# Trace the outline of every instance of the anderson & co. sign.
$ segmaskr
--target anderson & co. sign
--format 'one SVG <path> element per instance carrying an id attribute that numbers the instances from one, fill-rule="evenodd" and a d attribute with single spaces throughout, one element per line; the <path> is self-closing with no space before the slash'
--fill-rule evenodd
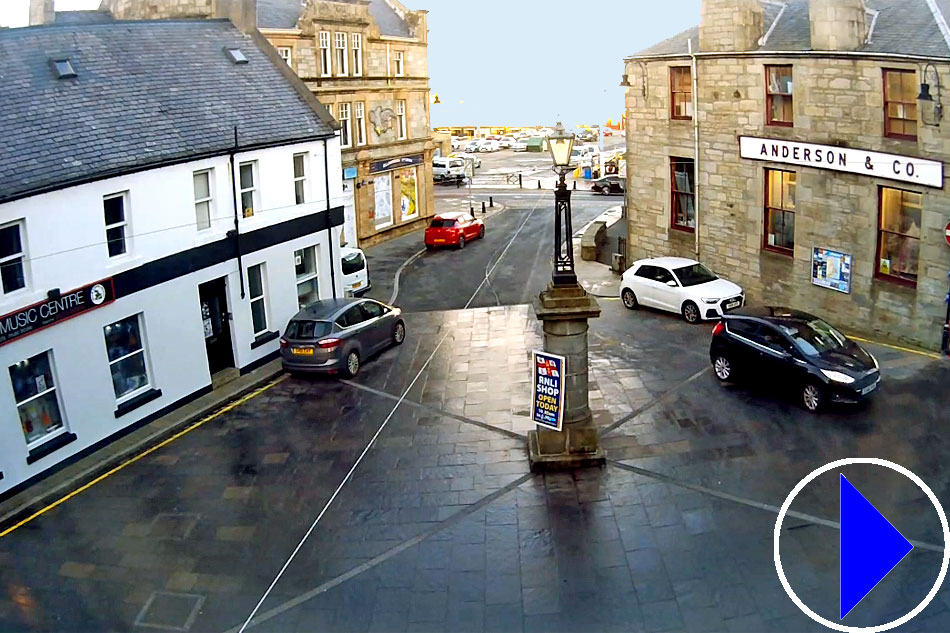
<path id="1" fill-rule="evenodd" d="M 783 140 L 741 136 L 740 141 L 740 154 L 742 158 L 819 168 L 888 179 L 943 189 L 944 171 L 942 162 L 915 157 L 818 144 Z"/>
<path id="2" fill-rule="evenodd" d="M 52 298 L 20 309 L 11 313 L 0 316 L 0 345 L 6 344 L 17 338 L 22 337 L 59 322 L 110 303 L 114 300 L 114 291 L 112 279 L 106 279 L 62 294 L 57 298 Z"/>

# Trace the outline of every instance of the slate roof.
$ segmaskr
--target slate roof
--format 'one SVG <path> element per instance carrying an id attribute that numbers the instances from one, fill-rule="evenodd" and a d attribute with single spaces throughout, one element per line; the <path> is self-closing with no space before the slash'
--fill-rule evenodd
<path id="1" fill-rule="evenodd" d="M 858 50 L 869 53 L 884 53 L 941 57 L 950 57 L 950 47 L 943 35 L 926 0 L 865 0 L 868 10 L 879 11 L 870 42 Z M 777 0 L 762 0 L 765 17 L 764 30 L 768 30 L 774 23 L 775 27 L 764 44 L 752 50 L 761 51 L 809 51 L 811 47 L 808 0 L 784 0 L 785 10 L 779 15 L 781 7 Z M 694 50 L 698 50 L 698 27 L 694 27 L 636 53 L 633 57 L 687 54 L 687 41 L 692 39 Z M 945 19 L 950 15 L 950 0 L 935 0 Z M 868 20 L 869 27 L 873 18 L 870 14 Z"/>
<path id="2" fill-rule="evenodd" d="M 227 20 L 166 21 L 162 20 L 18 28 L 0 32 L 0 150 L 0 202 L 71 185 L 207 155 L 220 155 L 233 146 L 233 125 L 238 125 L 240 146 L 280 145 L 334 134 L 330 126 L 321 119 L 269 57 Z M 57 79 L 50 65 L 50 57 L 66 54 L 79 75 L 69 79 Z M 225 47 L 238 47 L 248 59 L 248 64 L 234 64 L 224 52 Z"/>
<path id="3" fill-rule="evenodd" d="M 306 5 L 307 0 L 258 0 L 257 9 L 257 20 L 259 28 L 294 29 Z M 385 0 L 369 0 L 369 10 L 382 35 L 404 37 L 412 37 L 408 24 L 392 8 Z M 354 3 L 361 3 L 363 0 L 330 0 L 335 2 Z"/>
<path id="4" fill-rule="evenodd" d="M 72 25 L 91 24 L 107 22 L 111 22 L 115 19 L 109 11 L 89 10 L 78 10 L 76 11 L 58 11 L 54 13 L 54 23 L 57 25 Z"/>

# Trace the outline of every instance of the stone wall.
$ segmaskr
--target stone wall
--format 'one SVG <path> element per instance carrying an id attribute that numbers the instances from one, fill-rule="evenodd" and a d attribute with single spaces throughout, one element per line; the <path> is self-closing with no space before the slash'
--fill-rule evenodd
<path id="1" fill-rule="evenodd" d="M 108 10 L 119 19 L 132 20 L 182 18 L 205 18 L 212 17 L 214 12 L 213 0 L 102 0 L 100 9 Z"/>
<path id="2" fill-rule="evenodd" d="M 764 11 L 759 0 L 703 0 L 702 4 L 699 40 L 701 50 L 705 52 L 722 51 L 743 51 L 755 49 L 758 41 L 764 34 Z"/>
<path id="3" fill-rule="evenodd" d="M 852 330 L 933 348 L 939 347 L 950 258 L 943 234 L 950 202 L 947 190 L 917 187 L 876 177 L 740 159 L 738 136 L 747 135 L 844 146 L 947 161 L 950 157 L 950 129 L 919 125 L 917 142 L 884 138 L 883 68 L 918 70 L 916 65 L 888 60 L 749 57 L 699 59 L 700 189 L 699 210 L 700 258 L 718 272 L 744 285 L 752 302 L 780 303 L 811 311 Z M 647 256 L 677 255 L 694 257 L 694 234 L 671 228 L 670 156 L 693 158 L 693 122 L 670 119 L 669 67 L 688 65 L 688 59 L 626 63 L 631 87 L 627 88 L 627 199 L 629 218 L 629 262 Z M 884 186 L 923 193 L 918 283 L 915 289 L 875 277 L 878 233 L 879 189 Z M 765 167 L 797 172 L 794 255 L 777 254 L 764 248 Z M 788 64 L 794 66 L 794 127 L 765 126 L 765 64 Z M 812 247 L 830 248 L 853 255 L 852 293 L 844 294 L 811 285 Z M 950 74 L 941 66 L 941 84 L 950 85 Z M 646 72 L 645 94 L 641 82 Z"/>

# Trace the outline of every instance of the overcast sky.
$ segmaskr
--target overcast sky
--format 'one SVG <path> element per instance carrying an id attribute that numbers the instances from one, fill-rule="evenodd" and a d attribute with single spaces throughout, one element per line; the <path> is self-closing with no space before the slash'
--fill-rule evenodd
<path id="1" fill-rule="evenodd" d="M 560 0 L 402 0 L 410 9 L 428 9 L 429 39 L 428 59 L 431 90 L 442 102 L 431 107 L 432 125 L 550 125 L 560 118 L 566 125 L 604 123 L 608 118 L 617 121 L 623 113 L 623 92 L 619 85 L 625 57 L 699 23 L 700 0 L 675 0 L 666 3 L 647 0 L 596 0 L 591 2 Z M 29 0 L 0 0 L 0 25 L 19 26 L 27 24 Z M 101 0 L 56 0 L 56 10 L 95 9 Z"/>

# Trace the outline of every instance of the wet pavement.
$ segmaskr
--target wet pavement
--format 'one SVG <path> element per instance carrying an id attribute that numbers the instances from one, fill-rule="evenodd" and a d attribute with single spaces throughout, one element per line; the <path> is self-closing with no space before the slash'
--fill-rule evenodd
<path id="1" fill-rule="evenodd" d="M 945 504 L 950 500 L 946 419 L 950 365 L 884 347 L 871 347 L 883 366 L 884 384 L 869 405 L 807 416 L 792 399 L 767 387 L 719 386 L 708 367 L 709 325 L 689 327 L 674 315 L 624 309 L 618 301 L 602 300 L 603 316 L 590 324 L 591 404 L 609 460 L 606 467 L 543 476 L 529 473 L 524 436 L 529 428 L 529 352 L 540 347 L 540 327 L 526 304 L 492 307 L 531 295 L 547 267 L 534 242 L 507 247 L 520 225 L 531 237 L 546 229 L 528 197 L 497 217 L 497 241 L 426 255 L 406 276 L 407 341 L 365 364 L 354 380 L 278 378 L 268 389 L 50 510 L 0 540 L 0 631 L 239 631 L 374 434 L 377 440 L 286 569 L 246 630 L 286 632 L 448 631 L 824 631 L 797 609 L 779 584 L 773 560 L 772 533 L 778 509 L 794 485 L 811 470 L 840 457 L 879 457 L 898 462 L 923 478 Z M 943 543 L 939 527 L 923 493 L 886 471 L 858 465 L 841 470 L 903 533 L 920 544 L 843 622 L 849 625 L 879 624 L 911 609 L 934 583 Z M 838 545 L 836 472 L 819 479 L 796 499 L 784 524 L 780 553 L 789 582 L 803 600 L 822 615 L 836 620 Z M 950 631 L 950 590 L 944 588 L 922 614 L 899 630 L 935 632 Z M 438 309 L 475 295 L 472 310 Z M 492 269 L 498 297 L 482 284 L 486 268 Z"/>

